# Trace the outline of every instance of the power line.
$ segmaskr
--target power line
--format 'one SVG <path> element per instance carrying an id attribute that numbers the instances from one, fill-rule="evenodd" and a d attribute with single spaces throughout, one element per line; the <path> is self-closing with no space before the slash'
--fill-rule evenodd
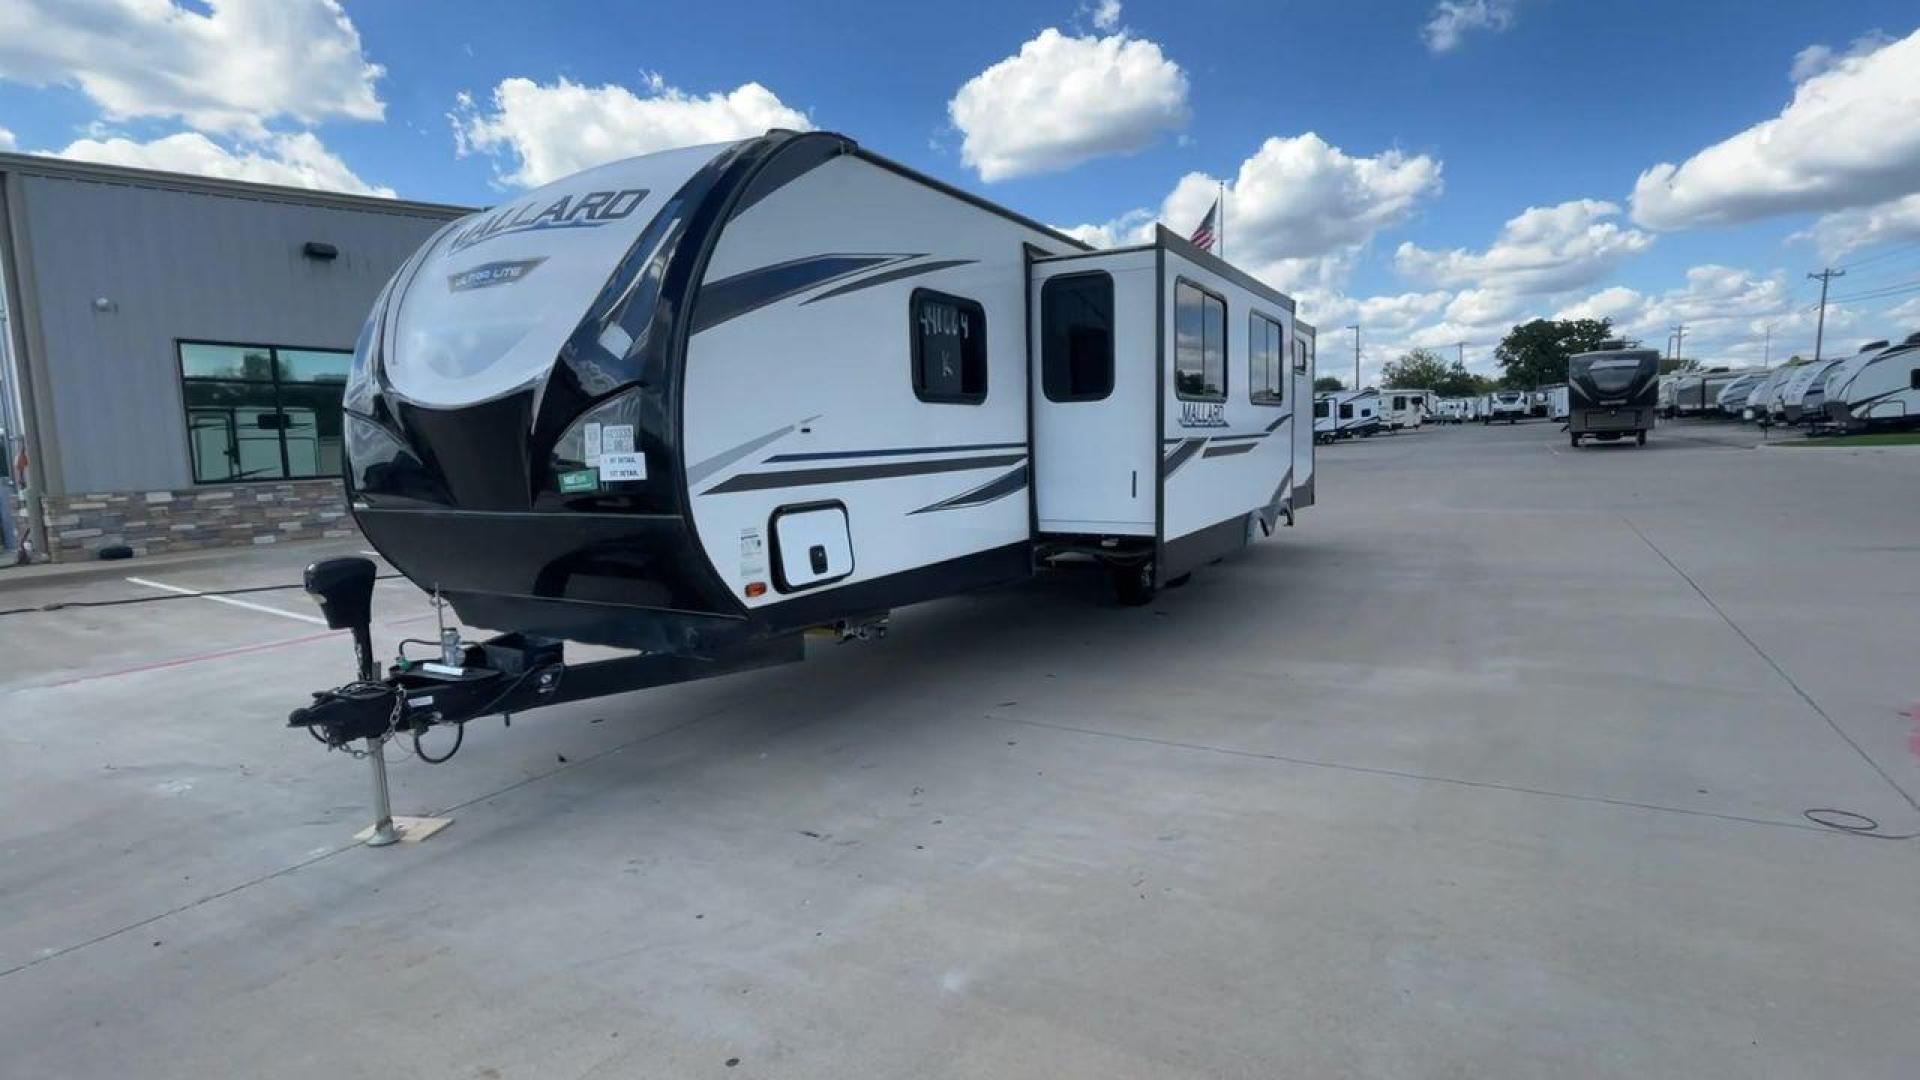
<path id="1" fill-rule="evenodd" d="M 1843 295 L 1832 298 L 1833 303 L 1878 299 L 1907 292 L 1920 290 L 1920 279 L 1895 284 L 1875 287 L 1856 293 Z"/>
<path id="2" fill-rule="evenodd" d="M 1920 252 L 1920 244 L 1913 244 L 1884 251 L 1878 254 L 1842 266 L 1842 271 L 1852 270 L 1857 268 L 1875 263 L 1884 259 L 1913 252 Z"/>

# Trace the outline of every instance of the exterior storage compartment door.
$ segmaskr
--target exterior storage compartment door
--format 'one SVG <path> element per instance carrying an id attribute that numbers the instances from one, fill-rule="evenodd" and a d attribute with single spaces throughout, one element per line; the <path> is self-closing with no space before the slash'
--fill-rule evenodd
<path id="1" fill-rule="evenodd" d="M 773 513 L 771 530 L 774 542 L 773 567 L 776 588 L 782 593 L 795 592 L 834 582 L 851 575 L 854 566 L 848 514 L 843 504 L 832 502 L 783 507 Z"/>

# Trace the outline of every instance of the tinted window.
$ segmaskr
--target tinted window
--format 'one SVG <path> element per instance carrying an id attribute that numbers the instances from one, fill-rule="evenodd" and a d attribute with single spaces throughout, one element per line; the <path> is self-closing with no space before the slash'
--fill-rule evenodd
<path id="1" fill-rule="evenodd" d="M 985 399 L 987 387 L 987 374 L 984 309 L 975 301 L 925 290 L 915 290 L 911 297 L 913 382 L 916 395 L 923 401 L 977 404 Z"/>
<path id="2" fill-rule="evenodd" d="M 1353 416 L 1353 405 L 1350 403 L 1342 403 L 1339 407 L 1339 419 L 1351 419 Z"/>
<path id="3" fill-rule="evenodd" d="M 1225 401 L 1226 387 L 1226 309 L 1224 300 L 1185 281 L 1177 282 L 1175 293 L 1175 321 L 1176 337 L 1175 384 L 1177 396 L 1189 400 Z"/>
<path id="4" fill-rule="evenodd" d="M 1920 390 L 1920 367 L 1916 367 L 1910 371 L 1910 388 Z"/>
<path id="5" fill-rule="evenodd" d="M 183 342 L 178 345 L 192 469 L 196 483 L 312 478 L 340 475 L 342 468 L 342 390 L 352 353 L 344 351 L 283 349 L 271 346 L 223 345 Z"/>
<path id="6" fill-rule="evenodd" d="M 1110 395 L 1114 378 L 1113 286 L 1111 277 L 1103 272 L 1054 278 L 1047 281 L 1042 290 L 1042 361 L 1043 389 L 1047 399 L 1058 402 L 1095 401 Z"/>
<path id="7" fill-rule="evenodd" d="M 1286 348 L 1281 324 L 1255 313 L 1249 319 L 1249 398 L 1256 404 L 1279 404 L 1283 402 L 1286 376 Z"/>
<path id="8" fill-rule="evenodd" d="M 1322 401 L 1316 401 L 1314 404 L 1314 414 L 1315 418 L 1326 418 L 1329 414 L 1328 402 Z"/>

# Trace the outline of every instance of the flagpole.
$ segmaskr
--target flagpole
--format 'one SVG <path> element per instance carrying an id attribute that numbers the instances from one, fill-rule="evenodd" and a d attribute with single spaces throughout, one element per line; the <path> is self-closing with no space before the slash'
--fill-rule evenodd
<path id="1" fill-rule="evenodd" d="M 1220 257 L 1224 260 L 1226 255 L 1225 234 L 1225 225 L 1227 214 L 1224 191 L 1224 183 L 1222 180 L 1219 184 L 1218 202 L 1220 209 L 1219 238 Z"/>

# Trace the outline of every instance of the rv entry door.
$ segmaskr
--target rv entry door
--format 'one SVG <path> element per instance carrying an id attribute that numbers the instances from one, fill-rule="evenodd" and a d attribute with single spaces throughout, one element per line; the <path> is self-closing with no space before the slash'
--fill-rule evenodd
<path id="1" fill-rule="evenodd" d="M 1033 473 L 1039 532 L 1046 534 L 1086 536 L 1152 536 L 1155 532 L 1155 470 L 1159 452 L 1156 392 L 1157 306 L 1153 249 L 1138 249 L 1037 260 L 1032 267 L 1032 331 Z"/>

